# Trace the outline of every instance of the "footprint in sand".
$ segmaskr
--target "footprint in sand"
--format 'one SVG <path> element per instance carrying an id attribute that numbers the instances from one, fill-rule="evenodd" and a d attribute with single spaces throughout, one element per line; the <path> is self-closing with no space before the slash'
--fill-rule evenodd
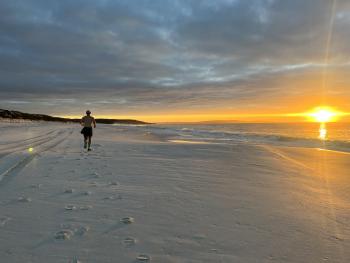
<path id="1" fill-rule="evenodd" d="M 92 192 L 91 191 L 87 191 L 82 194 L 87 196 L 92 194 Z"/>
<path id="2" fill-rule="evenodd" d="M 134 223 L 134 218 L 130 217 L 126 217 L 121 219 L 120 218 L 120 222 L 124 223 L 125 224 L 130 224 Z"/>
<path id="3" fill-rule="evenodd" d="M 71 238 L 74 234 L 73 231 L 72 231 L 68 229 L 63 229 L 65 230 L 58 231 L 55 235 L 55 239 L 63 240 L 67 240 Z"/>
<path id="4" fill-rule="evenodd" d="M 42 187 L 44 185 L 40 184 L 33 184 L 32 183 L 31 188 L 36 188 L 37 189 Z"/>
<path id="5" fill-rule="evenodd" d="M 75 190 L 73 189 L 67 189 L 63 192 L 66 193 L 74 193 Z"/>
<path id="6" fill-rule="evenodd" d="M 116 196 L 115 195 L 111 195 L 111 196 L 104 197 L 103 200 L 121 200 L 122 198 L 120 195 Z"/>
<path id="7" fill-rule="evenodd" d="M 65 208 L 65 210 L 72 211 L 77 209 L 78 208 L 74 205 L 66 205 Z"/>
<path id="8" fill-rule="evenodd" d="M 136 259 L 140 261 L 150 261 L 151 259 L 152 258 L 148 255 L 144 254 L 141 254 L 137 256 Z"/>
<path id="9" fill-rule="evenodd" d="M 69 261 L 69 263 L 81 263 L 83 262 L 77 259 L 72 259 L 74 260 Z"/>
<path id="10" fill-rule="evenodd" d="M 9 217 L 0 217 L 0 227 L 4 227 L 7 222 L 11 220 L 11 218 Z"/>
<path id="11" fill-rule="evenodd" d="M 203 240 L 207 238 L 206 235 L 202 234 L 197 234 L 193 236 L 193 239 L 199 240 Z"/>
<path id="12" fill-rule="evenodd" d="M 86 234 L 90 229 L 90 227 L 88 226 L 81 226 L 83 227 L 78 227 L 80 228 L 76 229 L 75 233 L 76 231 L 77 235 L 82 236 Z"/>
<path id="13" fill-rule="evenodd" d="M 69 224 L 69 223 L 67 224 L 61 224 L 61 227 L 62 229 L 71 231 L 72 235 L 77 235 L 81 236 L 85 235 L 89 230 L 90 232 L 90 227 L 85 225 L 79 225 L 72 223 L 74 224 Z"/>
<path id="14" fill-rule="evenodd" d="M 92 175 L 94 178 L 99 178 L 102 176 L 97 172 L 93 172 Z"/>
<path id="15" fill-rule="evenodd" d="M 32 201 L 32 199 L 31 198 L 22 196 L 23 197 L 19 197 L 17 200 L 20 202 L 27 203 Z"/>
<path id="16" fill-rule="evenodd" d="M 81 206 L 80 205 L 79 210 L 89 210 L 93 208 L 93 206 L 89 205 L 83 205 L 85 206 Z"/>
<path id="17" fill-rule="evenodd" d="M 120 184 L 118 182 L 114 181 L 110 182 L 109 181 L 109 185 L 113 186 L 117 186 Z"/>
<path id="18" fill-rule="evenodd" d="M 98 186 L 97 182 L 91 182 L 90 185 L 90 187 L 97 187 Z"/>
<path id="19" fill-rule="evenodd" d="M 137 241 L 135 238 L 131 237 L 128 237 L 124 239 L 123 242 L 125 245 L 130 246 L 134 245 L 138 242 Z"/>

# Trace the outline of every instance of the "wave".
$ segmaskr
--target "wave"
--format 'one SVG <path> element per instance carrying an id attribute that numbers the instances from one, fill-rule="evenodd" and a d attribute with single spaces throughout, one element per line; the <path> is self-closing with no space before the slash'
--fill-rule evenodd
<path id="1" fill-rule="evenodd" d="M 287 146 L 321 148 L 325 149 L 341 151 L 350 152 L 350 141 L 340 140 L 323 140 L 316 138 L 304 138 L 300 136 L 292 136 L 277 134 L 279 133 L 273 134 L 242 131 L 229 131 L 215 130 L 181 127 L 147 126 L 149 127 L 145 127 L 149 132 L 167 139 L 171 140 L 203 141 L 215 143 L 234 143 L 241 142 L 257 144 L 271 144 L 285 146 Z"/>

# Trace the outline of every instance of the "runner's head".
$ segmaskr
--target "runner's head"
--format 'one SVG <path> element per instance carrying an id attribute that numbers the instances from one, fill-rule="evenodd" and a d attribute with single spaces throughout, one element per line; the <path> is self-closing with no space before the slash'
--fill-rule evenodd
<path id="1" fill-rule="evenodd" d="M 88 109 L 86 112 L 87 115 L 90 115 L 91 113 L 90 109 L 89 111 Z"/>

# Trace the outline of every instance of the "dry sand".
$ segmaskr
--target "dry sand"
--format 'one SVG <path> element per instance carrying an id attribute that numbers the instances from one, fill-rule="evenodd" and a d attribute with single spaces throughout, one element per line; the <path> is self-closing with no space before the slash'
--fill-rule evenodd
<path id="1" fill-rule="evenodd" d="M 184 141 L 173 141 L 145 132 L 142 127 L 112 126 L 98 126 L 93 139 L 93 151 L 88 153 L 82 150 L 82 141 L 79 127 L 69 124 L 27 123 L 14 124 L 2 123 L 0 129 L 0 263 L 47 262 L 53 263 L 84 262 L 97 263 L 118 262 L 211 262 L 293 262 L 297 263 L 326 262 L 350 262 L 350 155 L 338 152 L 237 143 L 232 145 L 199 143 L 190 145 Z"/>

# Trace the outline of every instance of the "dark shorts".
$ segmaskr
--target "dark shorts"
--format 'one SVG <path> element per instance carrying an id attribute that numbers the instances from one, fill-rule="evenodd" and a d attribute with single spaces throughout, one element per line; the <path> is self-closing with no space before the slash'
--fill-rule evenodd
<path id="1" fill-rule="evenodd" d="M 81 130 L 81 134 L 85 135 L 83 136 L 86 137 L 92 137 L 93 134 L 92 127 L 85 127 Z"/>

